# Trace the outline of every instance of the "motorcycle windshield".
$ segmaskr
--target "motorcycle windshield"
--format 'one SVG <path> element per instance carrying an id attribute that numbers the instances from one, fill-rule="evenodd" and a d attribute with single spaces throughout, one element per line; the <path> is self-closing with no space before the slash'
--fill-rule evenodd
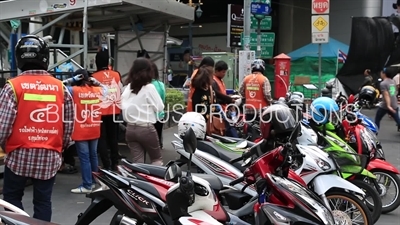
<path id="1" fill-rule="evenodd" d="M 267 174 L 269 179 L 274 182 L 276 186 L 292 196 L 292 198 L 297 199 L 294 202 L 298 210 L 289 209 L 289 211 L 283 210 L 287 213 L 281 213 L 285 216 L 291 215 L 296 217 L 291 217 L 292 220 L 297 218 L 297 220 L 301 218 L 297 217 L 300 216 L 309 220 L 314 221 L 318 220 L 318 224 L 322 224 L 329 225 L 334 224 L 334 220 L 332 215 L 328 209 L 319 201 L 318 197 L 308 190 L 299 184 L 290 180 L 270 174 Z M 263 207 L 263 211 L 267 214 L 271 213 L 267 207 Z M 292 223 L 297 221 L 291 221 Z M 297 213 L 300 215 L 295 215 Z"/>

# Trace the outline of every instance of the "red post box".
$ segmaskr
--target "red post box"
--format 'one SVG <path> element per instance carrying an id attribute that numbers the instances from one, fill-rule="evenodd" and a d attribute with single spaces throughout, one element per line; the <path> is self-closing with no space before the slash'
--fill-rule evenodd
<path id="1" fill-rule="evenodd" d="M 275 67 L 274 88 L 274 98 L 277 99 L 281 97 L 285 97 L 290 85 L 290 74 L 291 58 L 285 54 L 283 53 L 274 58 L 275 62 Z"/>

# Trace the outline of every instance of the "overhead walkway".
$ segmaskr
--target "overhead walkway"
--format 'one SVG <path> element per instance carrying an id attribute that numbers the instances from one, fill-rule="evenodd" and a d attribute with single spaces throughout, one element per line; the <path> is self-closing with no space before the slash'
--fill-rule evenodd
<path id="1" fill-rule="evenodd" d="M 79 49 L 63 59 L 52 65 L 49 70 L 83 53 L 84 63 L 84 67 L 88 67 L 88 33 L 94 34 L 109 33 L 115 34 L 115 44 L 114 60 L 118 61 L 118 51 L 136 51 L 147 47 L 143 45 L 140 38 L 153 31 L 164 32 L 163 43 L 164 41 L 163 51 L 156 53 L 163 56 L 163 68 L 165 68 L 167 58 L 166 49 L 169 29 L 170 25 L 186 24 L 194 20 L 194 10 L 193 8 L 175 0 L 87 0 L 89 1 L 77 0 L 62 1 L 56 0 L 11 0 L 9 1 L 0 2 L 0 37 L 5 38 L 10 37 L 10 30 L 6 23 L 12 20 L 18 19 L 26 22 L 37 23 L 31 20 L 32 17 L 41 17 L 43 22 L 43 26 L 30 34 L 37 34 L 57 26 L 62 28 L 60 36 L 50 47 L 55 48 L 64 48 Z M 68 23 L 81 23 L 84 36 L 83 43 L 75 44 L 63 44 L 64 29 Z M 117 38 L 120 32 L 127 32 L 131 32 L 135 36 L 128 41 L 120 42 Z M 128 44 L 134 41 L 138 43 L 140 49 L 134 48 Z M 140 32 L 137 28 L 136 23 L 141 25 Z M 17 33 L 21 36 L 21 27 Z M 128 71 L 122 71 L 123 74 Z"/>

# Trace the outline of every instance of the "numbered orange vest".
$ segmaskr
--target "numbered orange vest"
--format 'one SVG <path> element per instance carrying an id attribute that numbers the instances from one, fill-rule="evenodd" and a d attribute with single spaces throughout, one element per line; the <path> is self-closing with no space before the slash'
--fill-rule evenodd
<path id="1" fill-rule="evenodd" d="M 217 77 L 215 75 L 213 79 L 214 79 L 214 80 L 217 84 L 221 93 L 226 94 L 226 88 L 224 82 L 222 81 L 223 80 Z M 226 110 L 226 106 L 228 105 L 225 104 L 221 104 L 222 110 L 224 111 Z"/>
<path id="2" fill-rule="evenodd" d="M 6 140 L 5 150 L 7 154 L 15 150 L 21 148 L 46 149 L 62 152 L 63 144 L 63 136 L 64 132 L 63 121 L 64 87 L 61 81 L 49 75 L 33 75 L 26 74 L 13 78 L 7 81 L 11 86 L 14 91 L 17 103 L 17 108 L 18 112 L 12 130 L 10 137 Z"/>
<path id="3" fill-rule="evenodd" d="M 186 112 L 192 112 L 193 110 L 192 101 L 192 97 L 195 90 L 195 87 L 194 89 L 190 83 L 189 90 L 189 91 L 187 103 L 187 108 Z M 198 69 L 195 69 L 192 74 L 191 78 L 191 82 L 197 73 L 198 71 Z"/>
<path id="4" fill-rule="evenodd" d="M 97 139 L 100 137 L 101 117 L 101 111 L 100 100 L 102 92 L 102 87 L 81 86 L 83 87 L 75 86 L 72 89 L 72 94 L 74 102 L 75 108 L 75 113 L 74 130 L 72 134 L 71 139 L 75 141 L 84 141 Z"/>
<path id="5" fill-rule="evenodd" d="M 105 96 L 101 99 L 102 103 L 102 111 L 101 109 L 102 115 L 111 115 L 120 114 L 121 111 L 120 106 L 121 93 L 120 86 L 121 80 L 120 75 L 118 72 L 111 70 L 102 70 L 94 73 L 92 76 L 101 83 L 107 87 L 107 95 Z"/>
<path id="6" fill-rule="evenodd" d="M 263 89 L 263 85 L 265 81 L 266 78 L 261 74 L 250 74 L 245 77 L 243 81 L 245 88 L 246 108 L 261 109 L 264 107 L 268 106 L 268 102 L 266 100 L 264 96 Z"/>

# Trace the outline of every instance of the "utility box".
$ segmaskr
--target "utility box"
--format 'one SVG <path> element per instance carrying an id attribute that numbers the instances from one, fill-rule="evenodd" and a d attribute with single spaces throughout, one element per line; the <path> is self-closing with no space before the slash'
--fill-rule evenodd
<path id="1" fill-rule="evenodd" d="M 215 63 L 216 63 L 221 60 L 226 62 L 228 65 L 228 70 L 223 80 L 227 89 L 234 89 L 238 86 L 235 71 L 236 66 L 235 62 L 236 62 L 234 53 L 226 52 L 203 52 L 202 55 L 203 59 L 205 57 L 210 57 L 214 59 Z"/>

